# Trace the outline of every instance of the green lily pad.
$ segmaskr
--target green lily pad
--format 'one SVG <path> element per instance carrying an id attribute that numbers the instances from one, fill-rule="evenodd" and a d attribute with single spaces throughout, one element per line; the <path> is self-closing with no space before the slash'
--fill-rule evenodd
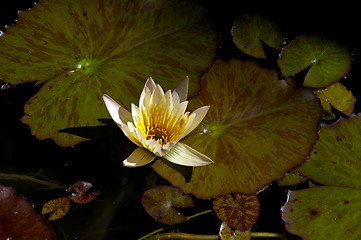
<path id="1" fill-rule="evenodd" d="M 46 214 L 50 213 L 49 220 L 50 221 L 58 220 L 64 217 L 68 212 L 70 208 L 70 206 L 71 200 L 67 197 L 61 197 L 63 198 L 58 198 L 51 200 L 44 205 L 42 209 L 42 214 Z"/>
<path id="2" fill-rule="evenodd" d="M 344 114 L 349 116 L 352 114 L 354 107 L 355 99 L 353 96 L 351 91 L 347 90 L 347 88 L 343 85 L 337 82 L 331 85 L 325 89 L 321 89 L 315 90 L 315 93 L 319 96 L 321 103 L 322 106 L 325 112 L 329 112 L 329 114 L 333 114 L 331 112 L 331 105 L 336 109 Z"/>
<path id="3" fill-rule="evenodd" d="M 316 187 L 299 191 L 290 191 L 288 200 L 283 209 L 283 219 L 285 220 L 288 231 L 301 236 L 305 239 L 361 239 L 361 224 L 360 220 L 361 216 L 361 171 L 361 115 L 354 116 L 348 119 L 342 119 L 332 125 L 326 125 L 321 128 L 319 135 L 320 137 L 308 161 L 296 170 L 301 174 L 325 186 Z"/>
<path id="4" fill-rule="evenodd" d="M 40 139 L 53 138 L 60 146 L 70 146 L 86 139 L 57 131 L 61 129 L 99 125 L 98 118 L 110 118 L 101 97 L 105 93 L 111 95 L 116 101 L 124 106 L 130 106 L 131 101 L 136 103 L 147 78 L 151 76 L 166 89 L 174 89 L 179 81 L 186 76 L 190 77 L 189 95 L 194 95 L 200 88 L 201 73 L 207 71 L 212 64 L 216 55 L 217 35 L 212 25 L 206 20 L 206 11 L 191 1 L 167 1 L 163 0 L 145 1 L 102 1 L 98 0 L 87 2 L 67 0 L 42 0 L 27 12 L 21 12 L 16 25 L 8 28 L 6 33 L 0 37 L 0 79 L 11 84 L 18 84 L 35 80 L 38 84 L 44 84 L 41 89 L 25 106 L 25 115 L 22 121 L 31 127 L 32 134 Z"/>
<path id="5" fill-rule="evenodd" d="M 264 49 L 262 43 L 263 42 L 273 48 L 281 51 L 285 38 L 283 34 L 282 34 L 277 25 L 269 20 L 265 17 L 259 15 L 253 14 L 245 14 L 237 17 L 234 21 L 232 28 L 232 37 L 234 42 L 238 48 L 247 54 L 257 58 L 266 58 L 264 53 Z"/>
<path id="6" fill-rule="evenodd" d="M 304 239 L 313 240 L 337 240 L 341 239 L 356 240 L 361 239 L 361 210 L 361 189 L 332 186 L 321 186 L 308 189 L 296 191 L 289 191 L 288 200 L 286 204 L 282 209 L 282 217 L 286 224 L 285 224 L 287 231 L 300 236 Z"/>
<path id="7" fill-rule="evenodd" d="M 286 172 L 296 167 L 307 159 L 317 139 L 318 126 L 322 110 L 316 95 L 309 89 L 290 86 L 282 80 L 278 80 L 277 71 L 265 69 L 252 62 L 243 62 L 235 59 L 229 62 L 217 61 L 213 67 L 204 77 L 202 81 L 203 88 L 197 97 L 189 102 L 189 106 L 195 109 L 201 106 L 210 105 L 210 109 L 200 126 L 181 141 L 211 158 L 216 163 L 206 166 L 193 168 L 191 180 L 187 182 L 183 176 L 159 160 L 152 165 L 155 170 L 174 185 L 179 187 L 186 193 L 192 193 L 198 197 L 207 199 L 238 192 L 245 194 L 253 194 L 275 180 L 283 178 Z"/>
<path id="8" fill-rule="evenodd" d="M 194 207 L 192 198 L 188 195 L 184 195 L 181 190 L 175 187 L 167 186 L 161 186 L 159 187 L 148 190 L 143 194 L 142 199 L 142 203 L 144 207 L 150 215 L 156 220 L 162 223 L 166 224 L 171 225 L 183 222 L 187 220 L 187 218 L 177 210 L 173 207 L 181 208 L 179 207 Z"/>
<path id="9" fill-rule="evenodd" d="M 332 125 L 326 125 L 321 128 L 319 135 L 320 138 L 311 154 L 310 158 L 307 162 L 297 169 L 302 175 L 308 177 L 317 182 L 326 185 L 332 185 L 352 187 L 361 189 L 361 150 L 361 116 L 360 114 L 347 119 L 342 119 Z"/>
<path id="10" fill-rule="evenodd" d="M 289 172 L 287 174 L 286 172 L 285 178 L 279 181 L 278 184 L 280 186 L 290 186 L 297 185 L 306 181 L 308 181 L 308 178 L 304 177 L 297 173 Z"/>
<path id="11" fill-rule="evenodd" d="M 235 192 L 235 198 L 232 197 L 231 194 L 215 198 L 213 202 L 213 208 L 219 218 L 229 226 L 236 229 L 240 231 L 245 231 L 250 229 L 255 223 L 257 219 L 259 214 L 260 204 L 256 195 L 243 195 Z"/>
<path id="12" fill-rule="evenodd" d="M 324 88 L 344 77 L 350 68 L 351 60 L 351 55 L 345 47 L 333 41 L 312 35 L 307 35 L 298 37 L 282 50 L 280 56 L 278 63 L 283 76 L 287 77 L 295 75 L 310 66 L 310 68 L 304 80 L 303 85 L 309 87 L 320 88 Z"/>
<path id="13" fill-rule="evenodd" d="M 238 230 L 234 230 L 234 231 L 224 222 L 223 222 L 220 228 L 219 235 L 221 239 L 222 240 L 250 240 L 251 238 L 251 231 L 249 230 L 242 232 Z"/>

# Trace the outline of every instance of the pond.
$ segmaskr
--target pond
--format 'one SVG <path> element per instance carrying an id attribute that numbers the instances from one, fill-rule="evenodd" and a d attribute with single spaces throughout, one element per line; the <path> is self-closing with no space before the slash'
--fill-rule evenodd
<path id="1" fill-rule="evenodd" d="M 122 1 L 94 1 L 88 5 L 76 1 L 40 0 L 31 11 L 19 13 L 35 6 L 33 1 L 14 1 L 1 8 L 0 67 L 0 125 L 0 201 L 5 208 L 0 207 L 0 239 L 34 239 L 47 239 L 38 232 L 46 231 L 31 221 L 37 222 L 58 239 L 168 239 L 161 233 L 172 233 L 175 239 L 220 239 L 220 227 L 227 218 L 228 225 L 238 217 L 219 209 L 223 206 L 239 213 L 242 231 L 251 230 L 247 239 L 258 237 L 269 239 L 301 239 L 310 236 L 325 240 L 327 235 L 312 228 L 294 229 L 292 201 L 297 201 L 299 189 L 315 191 L 315 195 L 324 196 L 316 189 L 329 187 L 337 200 L 341 191 L 345 191 L 345 199 L 339 200 L 346 204 L 361 195 L 347 191 L 351 188 L 361 189 L 351 178 L 358 179 L 359 153 L 356 148 L 358 139 L 360 105 L 357 100 L 361 93 L 357 82 L 360 77 L 360 48 L 355 24 L 360 20 L 355 6 L 315 6 L 305 3 L 296 7 L 277 3 L 241 3 L 237 1 Z M 191 118 L 193 111 L 204 106 L 210 106 L 193 131 L 178 137 L 174 149 L 182 149 L 178 157 L 157 154 L 138 140 L 125 135 L 124 124 L 116 121 L 103 101 L 102 94 L 108 94 L 127 110 L 134 112 L 131 102 L 140 107 L 139 98 L 149 76 L 166 91 L 174 89 L 187 76 L 188 109 L 184 119 Z M 320 178 L 329 167 L 321 168 L 321 174 L 311 167 L 313 158 L 331 155 L 323 148 L 325 144 L 336 149 L 334 155 L 347 156 L 352 167 L 345 174 L 341 170 L 344 163 L 334 160 L 335 171 Z M 145 166 L 125 167 L 122 163 L 138 148 L 152 156 Z M 315 54 L 324 51 L 296 73 L 288 73 L 308 51 Z M 54 199 L 60 199 L 50 211 L 66 211 L 56 220 L 49 220 L 49 213 L 41 215 L 44 205 Z M 11 225 L 9 219 L 17 214 L 17 208 L 9 205 L 17 200 L 29 217 Z M 183 145 L 190 146 L 190 151 L 204 160 L 203 155 L 215 162 L 200 163 L 193 159 L 187 161 Z M 185 215 L 184 222 L 169 225 L 167 218 L 170 208 L 177 215 Z M 280 182 L 287 172 L 306 177 L 298 182 Z M 320 217 L 322 224 L 318 228 L 326 227 L 327 223 L 321 208 L 316 210 L 311 206 L 311 217 Z M 334 124 L 340 118 L 351 120 L 339 123 L 336 133 L 329 127 L 319 133 L 320 124 Z M 348 230 L 356 239 L 361 233 L 356 223 Z M 336 134 L 338 143 L 346 141 L 345 145 L 335 145 L 325 137 Z M 10 202 L 6 194 L 12 194 L 10 187 L 26 199 L 13 197 Z M 152 138 L 164 147 L 168 138 Z M 252 49 L 253 34 L 262 39 Z M 328 86 L 337 82 L 346 87 L 339 86 L 323 91 Z M 344 181 L 339 183 L 332 180 L 338 173 Z M 346 231 L 341 220 L 337 232 Z M 310 68 L 319 73 L 311 80 Z M 176 186 L 162 192 L 159 186 Z M 147 196 L 145 192 L 152 189 L 160 190 Z M 167 127 L 170 132 L 184 124 L 178 122 L 178 127 Z M 335 219 L 341 219 L 341 213 L 334 211 Z M 292 48 L 290 43 L 300 44 L 300 48 Z M 152 113 L 160 111 L 160 101 Z M 294 170 L 309 158 L 308 163 Z M 334 186 L 347 188 L 339 191 Z M 14 215 L 9 215 L 8 205 Z M 225 232 L 222 239 L 229 239 Z M 185 207 L 187 201 L 193 202 Z"/>

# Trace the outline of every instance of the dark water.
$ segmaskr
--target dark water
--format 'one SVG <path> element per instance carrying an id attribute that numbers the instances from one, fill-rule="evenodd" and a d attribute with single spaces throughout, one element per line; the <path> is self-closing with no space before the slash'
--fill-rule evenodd
<path id="1" fill-rule="evenodd" d="M 41 211 L 42 205 L 51 199 L 66 196 L 64 189 L 44 189 L 46 186 L 29 181 L 23 181 L 16 176 L 25 174 L 40 179 L 46 178 L 63 186 L 69 186 L 79 180 L 91 182 L 96 190 L 102 190 L 101 196 L 92 203 L 83 205 L 72 204 L 69 212 L 65 218 L 51 223 L 59 239 L 136 239 L 164 226 L 154 221 L 142 207 L 140 199 L 144 191 L 157 185 L 166 184 L 150 167 L 128 169 L 121 166 L 122 160 L 130 154 L 134 148 L 113 123 L 99 130 L 99 135 L 93 140 L 79 144 L 75 147 L 61 148 L 51 140 L 40 141 L 31 135 L 29 127 L 21 123 L 20 119 L 23 115 L 23 105 L 40 89 L 29 84 L 23 84 L 0 92 L 0 173 L 7 173 L 6 177 L 0 177 L 0 184 L 14 187 L 19 194 L 24 196 L 33 203 L 36 210 Z M 361 90 L 356 86 L 360 78 L 360 56 L 359 18 L 356 6 L 328 5 L 314 6 L 310 3 L 299 4 L 292 2 L 292 6 L 287 4 L 267 5 L 227 1 L 222 3 L 215 1 L 200 1 L 213 12 L 214 19 L 218 22 L 218 28 L 220 35 L 220 45 L 219 54 L 224 60 L 234 57 L 247 58 L 232 44 L 229 31 L 232 19 L 236 14 L 244 12 L 254 12 L 268 17 L 278 24 L 287 37 L 288 42 L 297 36 L 312 33 L 334 39 L 347 46 L 353 55 L 353 61 L 350 72 L 342 82 L 353 91 L 355 97 L 360 96 Z M 274 184 L 259 195 L 261 203 L 261 213 L 254 230 L 266 232 L 284 232 L 280 209 L 286 199 L 286 190 L 278 187 Z M 217 234 L 221 222 L 213 212 L 169 229 L 204 234 Z M 4 25 L 14 24 L 18 10 L 26 10 L 33 5 L 33 1 L 12 1 L 6 6 L 0 6 L 0 28 L 4 31 Z M 195 200 L 196 208 L 183 210 L 184 215 L 190 215 L 212 208 L 211 201 Z M 115 143 L 121 144 L 122 149 L 114 150 Z M 356 112 L 360 112 L 360 104 L 356 102 Z M 300 239 L 288 233 L 288 239 Z M 18 174 L 11 179 L 10 174 Z"/>

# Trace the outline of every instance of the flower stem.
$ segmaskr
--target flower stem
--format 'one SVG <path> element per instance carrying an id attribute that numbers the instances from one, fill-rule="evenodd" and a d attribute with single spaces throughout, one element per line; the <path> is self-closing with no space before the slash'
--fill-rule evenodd
<path id="1" fill-rule="evenodd" d="M 184 239 L 201 240 L 220 240 L 219 236 L 217 235 L 206 235 L 192 234 L 179 232 L 175 233 L 171 232 L 173 233 L 163 233 L 155 235 L 151 238 L 150 239 L 154 240 L 173 239 Z"/>
<path id="2" fill-rule="evenodd" d="M 205 235 L 193 234 L 178 232 L 162 233 L 158 233 L 165 230 L 171 226 L 167 226 L 156 230 L 138 239 L 139 240 L 149 239 L 150 240 L 176 239 L 182 239 L 187 240 L 185 239 L 200 240 L 220 240 L 221 238 L 217 235 Z M 265 232 L 252 232 L 251 235 L 252 238 L 261 238 L 265 237 L 270 238 L 277 238 L 281 239 L 285 236 L 284 235 L 279 233 Z M 210 209 L 205 211 L 195 214 L 191 216 L 187 217 L 187 221 L 193 218 L 212 212 L 212 210 Z"/>
<path id="3" fill-rule="evenodd" d="M 163 235 L 164 234 L 159 234 L 155 236 L 153 236 L 153 235 L 158 233 L 162 231 L 167 229 L 170 226 L 166 226 L 168 227 L 161 228 L 154 231 L 138 239 L 139 240 L 143 240 L 148 238 L 152 236 L 154 237 L 150 238 L 151 239 L 167 239 L 167 238 L 159 238 L 159 235 Z M 188 217 L 187 216 L 187 221 L 191 219 L 199 216 L 205 214 L 212 212 L 212 210 L 210 209 L 193 215 Z M 166 235 L 172 234 L 175 234 L 173 233 L 166 233 Z M 174 235 L 170 235 L 172 236 Z M 187 239 L 186 237 L 185 239 Z M 195 239 L 197 239 L 196 237 Z"/>
<path id="4" fill-rule="evenodd" d="M 66 186 L 53 182 L 49 180 L 43 180 L 36 178 L 32 176 L 26 175 L 17 174 L 9 173 L 0 173 L 0 179 L 4 180 L 19 181 L 29 182 L 41 185 L 46 186 L 50 189 L 66 189 Z"/>

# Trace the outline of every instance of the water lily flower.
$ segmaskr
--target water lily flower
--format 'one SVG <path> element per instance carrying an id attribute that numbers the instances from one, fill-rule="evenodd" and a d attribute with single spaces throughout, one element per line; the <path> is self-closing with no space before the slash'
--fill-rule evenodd
<path id="1" fill-rule="evenodd" d="M 188 166 L 201 166 L 213 163 L 210 158 L 187 145 L 179 141 L 187 135 L 199 125 L 209 110 L 209 106 L 204 106 L 199 108 L 192 113 L 186 112 L 188 101 L 186 101 L 188 89 L 188 78 L 185 78 L 172 93 L 170 89 L 165 93 L 159 84 L 156 85 L 152 78 L 149 77 L 140 96 L 139 107 L 132 103 L 130 112 L 121 106 L 109 96 L 105 94 L 103 96 L 106 106 L 112 118 L 132 142 L 139 146 L 128 158 L 123 161 L 124 166 L 134 167 L 141 166 L 150 163 L 157 157 L 162 157 L 173 163 Z"/>

